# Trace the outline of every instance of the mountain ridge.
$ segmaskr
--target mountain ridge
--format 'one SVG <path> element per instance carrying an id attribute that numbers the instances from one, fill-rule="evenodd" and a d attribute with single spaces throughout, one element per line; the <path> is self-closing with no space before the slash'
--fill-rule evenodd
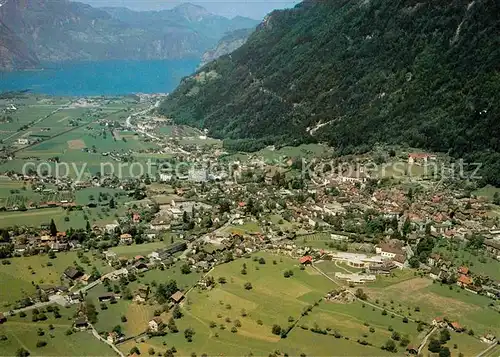
<path id="1" fill-rule="evenodd" d="M 194 75 L 185 79 L 161 106 L 161 112 L 180 123 L 206 128 L 212 136 L 224 138 L 226 147 L 238 150 L 255 150 L 271 144 L 288 145 L 320 141 L 336 147 L 339 153 L 365 152 L 378 143 L 402 144 L 430 150 L 448 152 L 469 162 L 481 162 L 488 168 L 484 175 L 486 180 L 500 184 L 500 154 L 500 124 L 497 119 L 500 115 L 500 76 L 498 66 L 500 59 L 500 4 L 495 0 L 449 0 L 438 4 L 427 1 L 405 0 L 390 3 L 379 0 L 348 1 L 344 0 L 329 1 L 309 0 L 289 10 L 274 11 L 262 22 L 244 45 L 232 53 L 206 65 Z"/>
<path id="2" fill-rule="evenodd" d="M 13 31 L 40 60 L 51 62 L 74 60 L 141 59 L 164 59 L 199 58 L 208 49 L 215 45 L 225 33 L 240 27 L 255 26 L 258 22 L 250 19 L 234 20 L 215 15 L 200 7 L 193 5 L 187 5 L 172 9 L 155 12 L 138 12 L 122 8 L 95 8 L 86 4 L 64 0 L 26 0 L 22 2 L 15 0 L 6 0 L 0 8 L 0 17 L 7 27 Z"/>

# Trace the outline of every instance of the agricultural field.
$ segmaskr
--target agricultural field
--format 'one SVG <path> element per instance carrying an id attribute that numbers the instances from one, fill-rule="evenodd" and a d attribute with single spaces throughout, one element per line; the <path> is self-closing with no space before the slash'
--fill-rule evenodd
<path id="1" fill-rule="evenodd" d="M 360 305 L 339 304 L 338 308 L 329 306 L 322 298 L 327 292 L 336 288 L 334 284 L 309 267 L 304 270 L 299 269 L 297 262 L 291 258 L 264 253 L 258 253 L 254 257 L 264 259 L 265 264 L 253 259 L 242 259 L 219 266 L 209 273 L 217 282 L 220 277 L 226 277 L 226 283 L 220 284 L 210 291 L 195 289 L 189 292 L 182 308 L 183 317 L 175 321 L 180 332 L 175 334 L 170 333 L 164 337 L 156 337 L 138 343 L 131 341 L 119 346 L 126 353 L 136 344 L 143 354 L 151 347 L 158 351 L 175 346 L 180 355 L 199 354 L 206 353 L 210 355 L 227 354 L 229 349 L 232 355 L 266 355 L 277 350 L 292 355 L 331 355 L 333 350 L 337 356 L 385 356 L 390 354 L 380 349 L 378 345 L 374 347 L 362 345 L 356 342 L 360 331 L 351 334 L 347 326 L 359 324 L 363 327 L 364 318 L 359 315 L 365 313 Z M 309 328 L 300 328 L 303 323 L 313 327 L 313 322 L 331 316 L 332 323 L 342 324 L 342 338 L 336 338 L 330 334 L 324 335 L 312 332 Z M 296 326 L 292 329 L 287 338 L 282 338 L 272 333 L 272 328 L 275 323 L 285 328 L 300 319 Z M 377 317 L 367 319 L 379 328 L 377 343 L 386 339 L 387 333 L 382 331 L 382 320 L 378 311 Z M 187 342 L 182 332 L 187 328 L 192 328 L 195 332 L 192 342 Z M 395 327 L 401 324 L 387 316 L 387 327 L 391 322 Z M 301 318 L 302 312 L 312 305 L 312 312 Z M 286 279 L 283 274 L 287 271 L 292 271 L 294 275 Z M 246 264 L 246 274 L 242 275 L 243 264 Z M 251 283 L 251 288 L 244 288 L 246 282 Z M 169 316 L 162 318 L 167 322 Z M 402 325 L 400 331 L 405 331 Z"/>
<path id="2" fill-rule="evenodd" d="M 67 336 L 67 331 L 71 329 L 74 320 L 75 308 L 71 308 L 60 308 L 60 313 L 61 317 L 56 319 L 51 312 L 46 312 L 47 320 L 43 321 L 32 322 L 31 315 L 29 311 L 25 317 L 16 316 L 8 318 L 8 321 L 0 325 L 0 335 L 4 335 L 8 339 L 0 341 L 0 354 L 7 356 L 11 356 L 15 355 L 18 349 L 23 348 L 30 352 L 31 355 L 58 356 L 115 356 L 116 354 L 110 347 L 99 341 L 88 331 L 82 332 L 75 332 Z M 38 341 L 43 341 L 47 344 L 42 347 L 37 347 Z"/>
<path id="3" fill-rule="evenodd" d="M 76 210 L 68 211 L 61 207 L 38 209 L 34 209 L 26 211 L 16 211 L 0 212 L 0 227 L 28 226 L 33 227 L 48 226 L 52 218 L 58 229 L 62 231 L 72 228 L 77 229 L 82 228 L 86 228 L 87 218 L 91 225 L 103 226 L 115 222 L 117 218 L 115 215 L 125 214 L 126 209 L 123 205 L 115 210 L 109 210 L 104 207 L 90 208 L 85 208 L 82 210 Z"/>
<path id="4" fill-rule="evenodd" d="M 0 280 L 3 286 L 9 286 L 9 289 L 0 288 L 0 305 L 4 307 L 9 307 L 18 300 L 26 296 L 35 293 L 35 285 L 61 285 L 60 278 L 65 269 L 69 266 L 73 266 L 75 261 L 89 273 L 94 265 L 102 274 L 113 270 L 99 258 L 89 253 L 84 254 L 89 260 L 89 264 L 83 264 L 78 257 L 76 252 L 72 252 L 62 252 L 57 254 L 55 259 L 51 259 L 46 255 L 39 255 L 27 257 L 19 257 L 8 259 L 9 264 L 2 264 L 0 270 Z"/>
<path id="5" fill-rule="evenodd" d="M 371 301 L 378 301 L 378 304 L 384 304 L 388 307 L 388 311 L 408 311 L 409 317 L 428 322 L 432 321 L 435 317 L 446 317 L 451 321 L 456 321 L 469 329 L 473 329 L 477 337 L 491 331 L 496 335 L 500 335 L 499 314 L 490 307 L 491 299 L 465 291 L 457 286 L 450 286 L 434 283 L 430 279 L 415 277 L 392 285 L 375 287 L 368 285 L 365 289 Z"/>

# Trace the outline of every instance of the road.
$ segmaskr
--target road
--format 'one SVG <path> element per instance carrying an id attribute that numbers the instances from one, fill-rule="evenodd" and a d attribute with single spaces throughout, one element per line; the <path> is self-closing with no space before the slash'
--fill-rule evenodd
<path id="1" fill-rule="evenodd" d="M 125 356 L 116 346 L 100 336 L 98 332 L 95 329 L 92 324 L 89 324 L 90 327 L 92 332 L 92 335 L 100 341 L 106 344 L 112 348 L 120 357 L 125 357 Z"/>
<path id="2" fill-rule="evenodd" d="M 420 344 L 418 351 L 418 355 L 420 355 L 423 348 L 426 344 L 429 338 L 437 329 L 437 327 L 433 327 L 433 328 L 424 338 Z"/>
<path id="3" fill-rule="evenodd" d="M 486 355 L 495 348 L 496 348 L 499 343 L 497 343 L 499 342 L 495 343 L 491 345 L 486 349 L 477 355 L 476 357 L 481 357 Z"/>

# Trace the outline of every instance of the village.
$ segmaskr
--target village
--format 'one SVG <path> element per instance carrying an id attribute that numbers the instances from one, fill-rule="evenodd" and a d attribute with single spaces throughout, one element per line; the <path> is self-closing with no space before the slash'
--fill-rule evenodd
<path id="1" fill-rule="evenodd" d="M 13 225 L 2 224 L 0 251 L 3 266 L 7 269 L 23 259 L 49 258 L 51 262 L 66 260 L 53 284 L 27 276 L 28 287 L 12 299 L 3 294 L 4 312 L 0 317 L 7 327 L 11 318 L 55 305 L 74 309 L 71 328 L 77 331 L 88 330 L 117 353 L 124 356 L 123 346 L 161 338 L 175 330 L 175 315 L 185 313 L 195 292 L 221 289 L 226 284 L 212 272 L 246 261 L 260 265 L 261 254 L 286 260 L 289 267 L 283 273 L 286 279 L 305 273 L 318 275 L 339 291 L 321 290 L 322 303 L 336 302 L 370 304 L 387 315 L 387 308 L 370 297 L 382 294 L 376 287 L 394 280 L 401 284 L 412 279 L 443 294 L 459 291 L 481 300 L 481 306 L 497 316 L 500 311 L 500 224 L 497 196 L 490 198 L 476 194 L 473 184 L 449 175 L 453 168 L 448 159 L 442 155 L 389 148 L 358 156 L 337 157 L 331 149 L 320 144 L 296 149 L 270 147 L 254 154 L 228 153 L 219 141 L 208 137 L 206 132 L 173 124 L 154 113 L 158 98 L 145 98 L 140 111 L 109 119 L 99 118 L 96 125 L 112 133 L 113 140 L 126 144 L 133 141 L 136 146 L 111 151 L 97 144 L 76 149 L 83 155 L 99 155 L 114 163 L 141 162 L 138 158 L 152 160 L 151 170 L 136 176 L 97 171 L 83 177 L 64 177 L 12 170 L 6 172 L 5 181 L 17 184 L 15 192 L 8 191 L 16 200 L 6 198 L 2 213 L 22 217 Z M 497 344 L 498 330 L 469 318 L 439 314 L 414 318 L 395 308 L 393 314 L 425 327 L 425 339 L 415 338 L 403 347 L 407 354 L 419 354 L 437 329 L 449 328 L 454 333 L 466 333 L 485 344 L 483 350 Z M 95 303 L 102 307 L 101 315 L 113 305 L 122 306 L 125 302 L 141 306 L 155 306 L 154 315 L 139 324 L 132 334 L 119 329 L 102 329 L 89 309 Z M 30 216 L 50 212 L 39 225 L 31 225 Z M 173 270 L 177 280 L 164 286 Z M 122 140 L 123 131 L 132 132 Z M 245 266 L 240 273 L 247 275 Z"/>

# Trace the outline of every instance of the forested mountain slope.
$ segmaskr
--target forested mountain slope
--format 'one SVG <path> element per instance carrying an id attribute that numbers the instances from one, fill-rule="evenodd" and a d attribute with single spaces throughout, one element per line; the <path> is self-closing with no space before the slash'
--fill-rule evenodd
<path id="1" fill-rule="evenodd" d="M 195 75 L 186 79 L 162 105 L 161 111 L 179 122 L 206 127 L 212 135 L 226 138 L 226 145 L 234 148 L 252 150 L 267 144 L 294 144 L 312 140 L 325 141 L 337 147 L 344 153 L 365 150 L 380 142 L 399 143 L 439 151 L 448 151 L 469 161 L 481 161 L 487 168 L 488 181 L 500 184 L 500 40 L 500 0 L 446 0 L 442 1 L 418 0 L 333 0 L 329 1 L 311 0 L 298 5 L 295 9 L 272 12 L 242 47 L 232 53 L 206 65 Z"/>

